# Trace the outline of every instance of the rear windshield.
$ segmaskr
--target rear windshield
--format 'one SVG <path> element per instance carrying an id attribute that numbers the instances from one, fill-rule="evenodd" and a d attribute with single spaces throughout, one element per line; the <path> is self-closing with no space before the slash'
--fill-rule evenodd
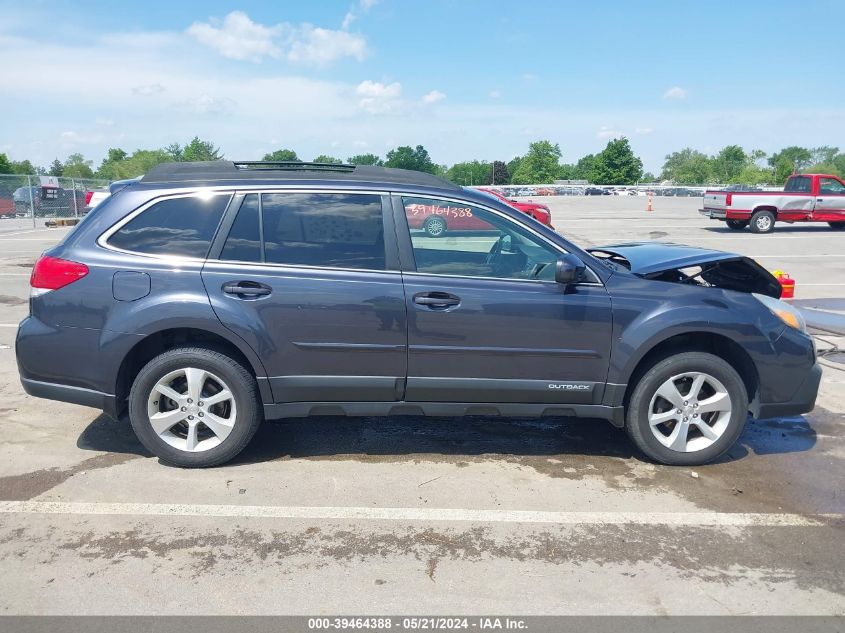
<path id="1" fill-rule="evenodd" d="M 793 176 L 788 179 L 784 188 L 784 192 L 803 193 L 810 193 L 812 189 L 812 181 L 810 177 L 804 176 Z"/>

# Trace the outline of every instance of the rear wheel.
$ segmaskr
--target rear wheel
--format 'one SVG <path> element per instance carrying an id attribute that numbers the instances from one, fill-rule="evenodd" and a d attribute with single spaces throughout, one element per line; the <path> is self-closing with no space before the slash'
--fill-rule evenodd
<path id="1" fill-rule="evenodd" d="M 204 347 L 185 347 L 168 351 L 151 360 L 138 374 L 132 386 L 129 398 L 130 420 L 134 431 L 143 445 L 163 461 L 180 467 L 207 467 L 221 464 L 234 458 L 249 442 L 263 418 L 255 379 L 242 365 L 223 353 Z"/>
<path id="2" fill-rule="evenodd" d="M 439 237 L 445 234 L 447 226 L 445 220 L 438 216 L 430 216 L 425 222 L 423 226 L 424 231 L 431 237 Z"/>
<path id="3" fill-rule="evenodd" d="M 732 366 L 717 356 L 700 352 L 685 352 L 660 360 L 640 378 L 632 393 L 626 413 L 626 429 L 634 444 L 648 457 L 661 463 L 673 465 L 700 465 L 714 460 L 730 448 L 741 434 L 747 417 L 748 397 L 742 380 Z"/>
<path id="4" fill-rule="evenodd" d="M 752 216 L 750 222 L 750 228 L 752 232 L 759 233 L 768 233 L 773 231 L 775 223 L 775 216 L 771 211 L 765 210 L 761 210 L 755 212 Z"/>
<path id="5" fill-rule="evenodd" d="M 829 226 L 835 230 L 845 230 L 845 222 L 828 222 Z"/>
<path id="6" fill-rule="evenodd" d="M 745 220 L 741 220 L 728 219 L 726 222 L 728 228 L 732 230 L 737 230 L 737 231 L 745 229 L 749 224 L 749 222 Z"/>

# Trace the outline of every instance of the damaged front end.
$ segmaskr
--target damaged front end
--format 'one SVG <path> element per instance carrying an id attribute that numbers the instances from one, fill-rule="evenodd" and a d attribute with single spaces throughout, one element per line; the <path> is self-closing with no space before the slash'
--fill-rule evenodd
<path id="1" fill-rule="evenodd" d="M 669 243 L 640 242 L 605 246 L 587 249 L 589 253 L 609 267 L 626 269 L 642 278 L 679 284 L 718 288 L 767 296 L 779 300 L 782 290 L 781 285 L 772 274 L 751 258 L 736 254 Z"/>

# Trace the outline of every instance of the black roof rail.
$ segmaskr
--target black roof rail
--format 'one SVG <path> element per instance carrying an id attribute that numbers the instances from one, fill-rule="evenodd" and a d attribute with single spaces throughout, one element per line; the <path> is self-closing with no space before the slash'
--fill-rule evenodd
<path id="1" fill-rule="evenodd" d="M 376 185 L 385 184 L 413 185 L 452 190 L 461 190 L 460 186 L 432 174 L 410 170 L 372 166 L 288 161 L 237 161 L 219 160 L 215 161 L 162 163 L 151 168 L 141 179 L 141 183 L 160 183 L 234 181 L 248 180 L 265 181 L 304 181 L 311 180 L 356 182 Z"/>
<path id="2" fill-rule="evenodd" d="M 249 169 L 280 170 L 306 170 L 351 172 L 355 170 L 356 166 L 351 164 L 326 163 L 297 161 L 234 161 L 235 168 L 240 170 Z"/>

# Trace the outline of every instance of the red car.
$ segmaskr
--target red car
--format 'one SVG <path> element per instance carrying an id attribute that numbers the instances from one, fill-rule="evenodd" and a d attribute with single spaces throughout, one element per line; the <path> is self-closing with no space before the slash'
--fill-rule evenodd
<path id="1" fill-rule="evenodd" d="M 0 195 L 0 218 L 12 218 L 16 217 L 15 209 L 15 205 L 13 200 L 10 196 Z"/>
<path id="2" fill-rule="evenodd" d="M 522 202 L 510 199 L 506 197 L 496 190 L 485 188 L 479 188 L 478 190 L 491 195 L 503 202 L 525 213 L 551 228 L 554 228 L 551 223 L 551 214 L 550 210 L 546 205 L 529 201 L 527 202 Z"/>
<path id="3" fill-rule="evenodd" d="M 409 228 L 414 229 L 422 229 L 431 237 L 439 237 L 445 233 L 447 229 L 454 230 L 465 230 L 486 231 L 495 230 L 490 224 L 475 217 L 470 206 L 460 206 L 447 203 L 440 205 L 431 205 L 414 203 L 406 205 L 406 212 Z"/>

